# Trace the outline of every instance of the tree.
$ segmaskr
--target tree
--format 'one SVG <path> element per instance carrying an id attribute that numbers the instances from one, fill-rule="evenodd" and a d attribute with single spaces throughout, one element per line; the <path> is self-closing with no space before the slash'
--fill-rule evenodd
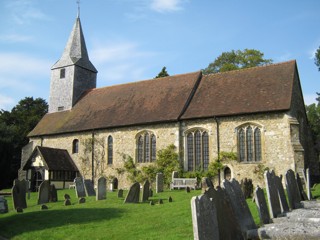
<path id="1" fill-rule="evenodd" d="M 17 104 L 11 111 L 0 110 L 0 181 L 0 189 L 12 186 L 12 182 L 17 176 L 21 161 L 21 150 L 28 142 L 27 134 L 32 130 L 47 111 L 48 106 L 45 100 L 40 98 L 34 99 L 31 97 L 26 97 Z"/>
<path id="2" fill-rule="evenodd" d="M 229 71 L 238 69 L 247 68 L 269 64 L 273 62 L 271 59 L 265 59 L 263 58 L 264 54 L 261 52 L 257 50 L 251 49 L 244 49 L 243 51 L 239 50 L 235 51 L 233 50 L 229 52 L 224 52 L 211 63 L 209 64 L 207 68 L 203 69 L 203 74 L 207 74 L 221 72 Z"/>
<path id="3" fill-rule="evenodd" d="M 316 66 L 318 66 L 318 70 L 320 71 L 320 47 L 319 47 L 316 52 L 315 55 L 315 60 L 314 58 Z"/>
<path id="4" fill-rule="evenodd" d="M 168 72 L 166 71 L 166 67 L 163 67 L 161 71 L 155 78 L 160 78 L 169 76 Z"/>
<path id="5" fill-rule="evenodd" d="M 316 103 L 306 106 L 306 110 L 309 123 L 312 133 L 313 140 L 315 144 L 315 145 L 319 145 L 320 141 L 320 93 L 317 93 L 318 97 L 315 99 L 319 102 L 316 104 Z"/>

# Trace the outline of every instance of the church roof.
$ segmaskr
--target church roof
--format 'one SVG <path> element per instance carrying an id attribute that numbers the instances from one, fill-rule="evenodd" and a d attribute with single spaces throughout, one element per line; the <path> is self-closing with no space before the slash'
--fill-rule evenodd
<path id="1" fill-rule="evenodd" d="M 76 65 L 92 71 L 97 72 L 96 68 L 94 66 L 89 59 L 84 37 L 81 25 L 80 19 L 78 16 L 74 25 L 63 53 L 61 59 L 56 62 L 52 67 L 52 69 L 60 68 L 71 65 Z"/>
<path id="2" fill-rule="evenodd" d="M 183 119 L 191 119 L 268 112 L 289 110 L 291 106 L 291 100 L 293 92 L 293 83 L 296 72 L 296 61 L 291 61 L 282 63 L 215 74 L 203 75 L 199 72 L 178 75 L 143 81 L 96 89 L 86 92 L 71 110 L 47 114 L 42 119 L 28 137 L 107 128 L 176 121 Z"/>
<path id="3" fill-rule="evenodd" d="M 51 171 L 78 171 L 78 169 L 71 158 L 67 150 L 63 149 L 52 148 L 46 147 L 37 146 L 34 150 L 30 157 L 27 161 L 23 168 L 25 170 L 29 169 L 32 163 L 32 159 L 39 154 L 44 162 L 46 169 L 50 170 Z"/>

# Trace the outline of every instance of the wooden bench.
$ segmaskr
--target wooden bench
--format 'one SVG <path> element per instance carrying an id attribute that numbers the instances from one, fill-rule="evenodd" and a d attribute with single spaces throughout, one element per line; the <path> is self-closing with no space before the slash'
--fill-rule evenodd
<path id="1" fill-rule="evenodd" d="M 189 187 L 191 189 L 196 189 L 197 185 L 197 178 L 172 178 L 172 180 L 170 188 L 171 190 L 176 188 L 178 189 L 182 188 L 186 188 Z"/>

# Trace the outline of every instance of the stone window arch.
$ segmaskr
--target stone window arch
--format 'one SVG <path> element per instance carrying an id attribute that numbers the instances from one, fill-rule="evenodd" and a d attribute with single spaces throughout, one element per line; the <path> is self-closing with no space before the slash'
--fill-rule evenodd
<path id="1" fill-rule="evenodd" d="M 152 162 L 156 161 L 156 137 L 154 133 L 150 131 L 142 131 L 136 135 L 136 147 L 137 151 L 136 158 L 136 162 L 141 163 L 150 162 Z"/>
<path id="2" fill-rule="evenodd" d="M 262 159 L 262 126 L 252 123 L 248 123 L 240 126 L 236 129 L 237 131 L 237 139 L 238 153 L 238 157 L 240 162 L 248 162 L 246 163 L 255 162 L 260 162 Z"/>
<path id="3" fill-rule="evenodd" d="M 198 128 L 193 128 L 185 132 L 185 137 L 186 135 L 185 141 L 186 157 L 187 171 L 208 170 L 209 160 L 209 137 L 208 132 L 206 129 Z"/>
<path id="4" fill-rule="evenodd" d="M 108 146 L 107 152 L 108 156 L 107 154 L 107 164 L 109 165 L 113 164 L 113 138 L 110 134 L 110 136 L 108 136 L 107 143 L 107 148 Z"/>
<path id="5" fill-rule="evenodd" d="M 74 139 L 72 145 L 72 153 L 74 154 L 79 152 L 79 140 L 78 139 Z"/>

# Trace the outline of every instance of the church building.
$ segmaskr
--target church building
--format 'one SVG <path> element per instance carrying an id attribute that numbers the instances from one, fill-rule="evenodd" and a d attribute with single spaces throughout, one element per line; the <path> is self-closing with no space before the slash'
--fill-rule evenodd
<path id="1" fill-rule="evenodd" d="M 123 168 L 123 155 L 131 156 L 139 168 L 156 161 L 157 151 L 164 149 L 171 144 L 175 145 L 181 163 L 185 172 L 207 170 L 210 162 L 217 161 L 223 153 L 234 153 L 236 159 L 222 160 L 221 179 L 233 177 L 240 181 L 245 178 L 252 178 L 254 185 L 263 185 L 263 170 L 274 169 L 277 175 L 284 174 L 289 168 L 299 173 L 309 167 L 313 176 L 319 176 L 319 166 L 313 146 L 304 103 L 296 61 L 292 61 L 220 73 L 204 75 L 200 71 L 112 86 L 96 88 L 97 70 L 89 59 L 79 16 L 75 23 L 61 58 L 52 66 L 49 102 L 49 111 L 29 134 L 30 142 L 23 150 L 22 165 L 26 178 L 31 180 L 36 177 L 48 178 L 50 170 L 47 164 L 35 167 L 37 162 L 45 162 L 41 157 L 44 150 L 53 154 L 50 158 L 50 162 L 54 161 L 55 153 L 68 154 L 64 158 L 75 163 L 69 163 L 68 176 L 80 175 L 85 178 L 95 181 L 101 176 L 116 178 L 121 188 L 127 188 L 130 184 L 124 175 L 119 175 L 118 169 Z M 69 182 L 63 181 L 64 188 L 73 182 L 68 178 Z M 56 161 L 61 162 L 60 155 L 56 154 Z"/>

